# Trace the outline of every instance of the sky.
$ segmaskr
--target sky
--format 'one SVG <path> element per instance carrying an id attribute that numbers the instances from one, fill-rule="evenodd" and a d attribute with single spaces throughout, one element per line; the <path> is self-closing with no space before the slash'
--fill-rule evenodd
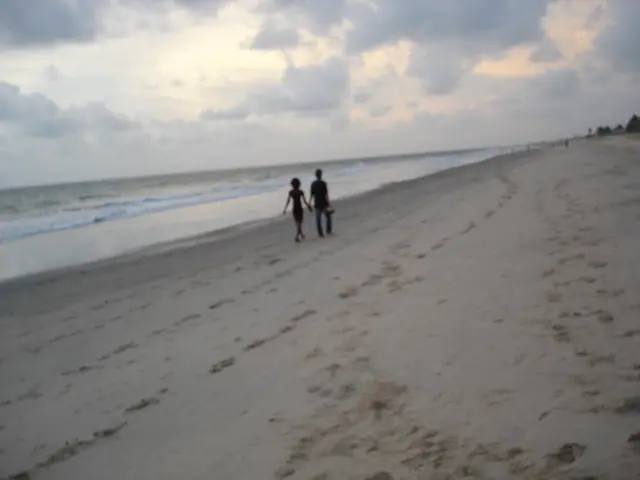
<path id="1" fill-rule="evenodd" d="M 640 0 L 0 0 L 0 187 L 284 163 L 524 143 L 573 135 L 603 124 L 622 124 L 635 112 L 640 113 Z"/>

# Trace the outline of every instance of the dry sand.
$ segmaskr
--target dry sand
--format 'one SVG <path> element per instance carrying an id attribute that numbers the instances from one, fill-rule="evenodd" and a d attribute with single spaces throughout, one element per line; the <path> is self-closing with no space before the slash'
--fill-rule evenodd
<path id="1" fill-rule="evenodd" d="M 640 479 L 640 145 L 629 140 L 580 141 L 568 148 L 504 157 L 390 187 L 337 204 L 337 237 L 317 241 L 307 222 L 308 242 L 296 247 L 289 219 L 215 238 L 205 237 L 168 249 L 0 285 L 0 478 L 26 472 L 22 477 L 51 480 L 372 479 Z"/>

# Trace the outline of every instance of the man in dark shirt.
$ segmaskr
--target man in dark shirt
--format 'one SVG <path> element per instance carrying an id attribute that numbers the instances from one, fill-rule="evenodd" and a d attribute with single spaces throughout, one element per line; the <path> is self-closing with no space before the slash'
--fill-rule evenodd
<path id="1" fill-rule="evenodd" d="M 323 170 L 317 169 L 315 173 L 317 179 L 311 184 L 310 200 L 310 204 L 312 201 L 315 208 L 316 225 L 319 237 L 324 237 L 322 221 L 322 216 L 326 216 L 326 231 L 330 236 L 332 233 L 332 221 L 331 214 L 333 213 L 329 197 L 327 184 L 322 178 Z"/>

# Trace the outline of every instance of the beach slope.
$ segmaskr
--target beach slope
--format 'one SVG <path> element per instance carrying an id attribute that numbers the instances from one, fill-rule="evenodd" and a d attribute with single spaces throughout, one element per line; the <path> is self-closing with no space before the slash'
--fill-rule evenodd
<path id="1" fill-rule="evenodd" d="M 167 248 L 63 272 L 41 275 L 0 285 L 0 477 L 54 480 L 367 479 L 637 479 L 640 475 L 640 164 L 638 142 L 617 140 L 577 142 L 572 146 L 506 156 L 392 186 L 335 204 L 337 236 L 317 240 L 307 219 L 307 242 L 295 246 L 290 218 L 213 238 L 204 237 Z"/>

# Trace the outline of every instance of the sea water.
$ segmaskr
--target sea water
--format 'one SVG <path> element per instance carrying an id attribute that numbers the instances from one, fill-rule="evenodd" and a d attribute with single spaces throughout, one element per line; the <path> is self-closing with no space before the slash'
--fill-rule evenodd
<path id="1" fill-rule="evenodd" d="M 410 156 L 338 161 L 315 164 L 304 164 L 109 180 L 0 190 L 0 280 L 109 258 L 153 245 L 185 238 L 279 215 L 284 205 L 291 177 L 300 177 L 307 192 L 316 167 L 323 167 L 333 200 L 380 188 L 386 184 L 432 174 L 438 171 L 484 160 L 505 151 L 505 149 L 482 149 L 456 152 L 443 152 Z"/>

